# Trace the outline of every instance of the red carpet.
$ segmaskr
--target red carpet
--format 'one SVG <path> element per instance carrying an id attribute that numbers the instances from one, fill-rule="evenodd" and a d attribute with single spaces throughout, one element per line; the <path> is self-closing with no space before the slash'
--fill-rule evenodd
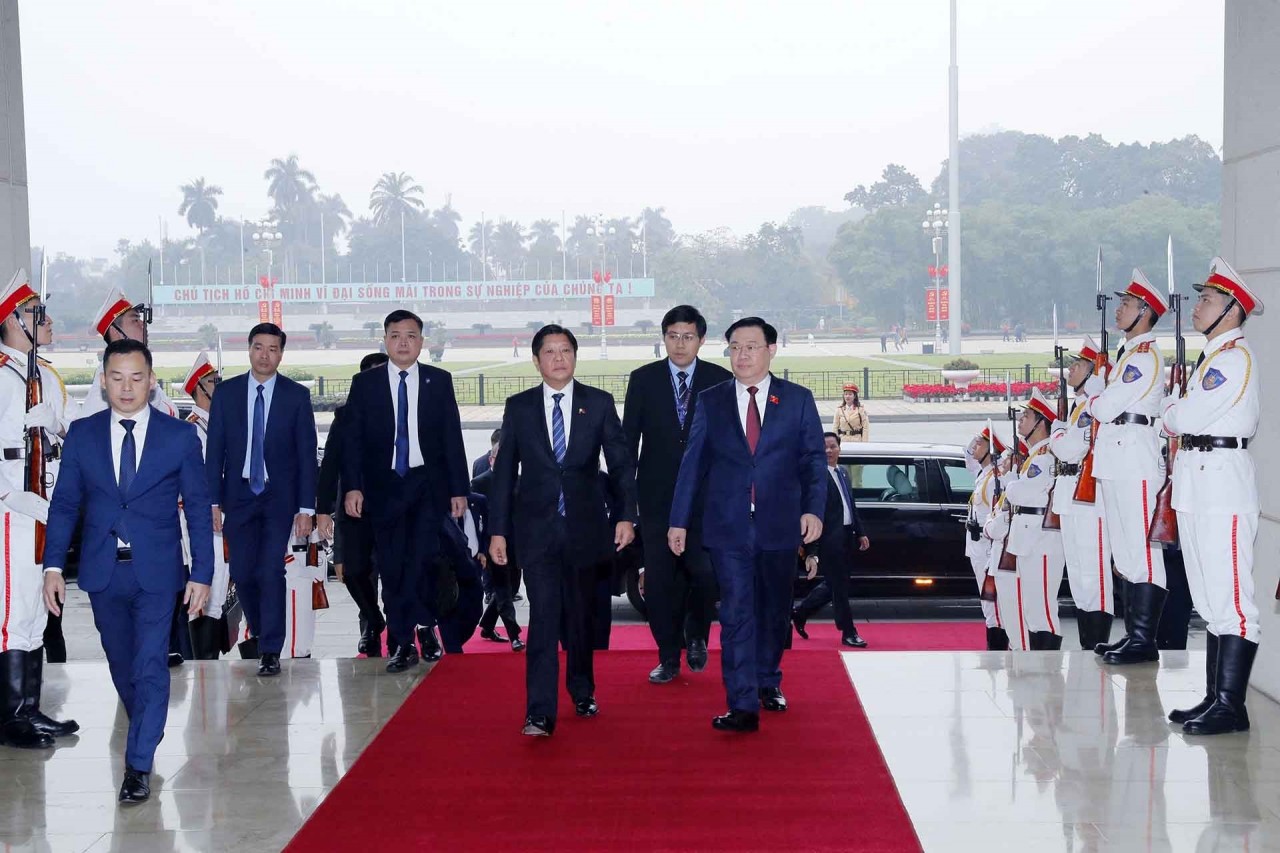
<path id="1" fill-rule="evenodd" d="M 562 692 L 560 725 L 551 739 L 525 738 L 518 733 L 523 714 L 523 657 L 515 654 L 447 657 L 418 687 L 292 841 L 289 851 L 438 850 L 601 851 L 605 850 L 790 851 L 914 851 L 920 845 L 838 653 L 786 657 L 784 687 L 792 708 L 784 714 L 766 714 L 759 734 L 731 735 L 712 731 L 709 719 L 724 708 L 718 654 L 713 654 L 707 670 L 658 688 L 645 680 L 652 656 L 643 652 L 608 652 L 596 658 L 598 718 L 577 719 Z"/>
<path id="2" fill-rule="evenodd" d="M 926 622 L 874 622 L 857 624 L 858 633 L 869 643 L 863 651 L 952 651 L 985 650 L 986 638 L 984 623 L 975 621 L 930 621 Z M 648 626 L 644 624 L 614 625 L 610 639 L 610 651 L 657 651 Z M 832 622 L 808 623 L 809 641 L 794 635 L 792 651 L 829 651 L 837 649 L 859 652 L 839 646 L 841 634 Z M 478 633 L 462 647 L 466 653 L 510 653 L 509 646 L 480 639 Z M 719 649 L 719 624 L 712 624 L 710 649 Z M 505 636 L 505 631 L 499 629 L 499 633 Z"/>

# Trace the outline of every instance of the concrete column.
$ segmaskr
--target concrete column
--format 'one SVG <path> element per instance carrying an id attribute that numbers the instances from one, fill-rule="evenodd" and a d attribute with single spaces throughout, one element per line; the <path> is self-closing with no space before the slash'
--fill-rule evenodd
<path id="1" fill-rule="evenodd" d="M 1280 336 L 1276 332 L 1280 325 L 1280 49 L 1280 2 L 1276 0 L 1227 0 L 1225 7 L 1225 68 L 1222 227 L 1222 254 L 1249 283 L 1266 305 L 1265 315 L 1252 318 L 1245 327 L 1262 379 L 1262 417 L 1257 439 L 1251 450 L 1257 468 L 1262 511 L 1254 576 L 1261 615 L 1262 644 L 1253 675 L 1253 686 L 1280 700 L 1280 605 L 1275 598 L 1280 572 L 1280 454 Z"/>
<path id="2" fill-rule="evenodd" d="M 18 10 L 18 0 L 0 0 L 0 287 L 6 284 L 17 268 L 26 268 L 30 273 L 31 255 L 23 91 Z"/>

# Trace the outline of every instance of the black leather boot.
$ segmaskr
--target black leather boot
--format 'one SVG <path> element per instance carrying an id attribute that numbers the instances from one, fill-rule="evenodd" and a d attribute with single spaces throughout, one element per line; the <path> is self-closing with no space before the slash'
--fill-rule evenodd
<path id="1" fill-rule="evenodd" d="M 1167 592 L 1164 588 L 1148 583 L 1139 583 L 1130 585 L 1128 606 L 1132 613 L 1132 625 L 1128 641 L 1117 648 L 1104 654 L 1103 661 L 1108 664 L 1119 665 L 1154 662 L 1159 662 L 1159 653 L 1156 640 L 1159 622 Z"/>
<path id="2" fill-rule="evenodd" d="M 1124 614 L 1123 620 L 1125 629 L 1124 635 L 1118 640 L 1112 643 L 1101 642 L 1094 649 L 1096 654 L 1103 655 L 1110 651 L 1117 650 L 1127 642 L 1132 631 L 1133 597 L 1131 591 L 1134 585 L 1125 582 L 1126 591 Z M 1122 582 L 1118 579 L 1117 586 Z M 1111 630 L 1108 629 L 1108 637 Z"/>
<path id="3" fill-rule="evenodd" d="M 1060 651 L 1063 640 L 1061 635 L 1046 631 L 1041 633 L 1041 641 L 1040 650 Z"/>
<path id="4" fill-rule="evenodd" d="M 1033 631 L 1028 632 L 1028 650 L 1037 651 L 1044 649 L 1043 640 L 1043 632 Z"/>
<path id="5" fill-rule="evenodd" d="M 1100 646 L 1108 645 L 1113 620 L 1113 616 L 1105 611 L 1077 612 L 1077 626 L 1081 648 L 1085 650 L 1093 650 Z"/>
<path id="6" fill-rule="evenodd" d="M 36 731 L 55 738 L 68 736 L 78 731 L 80 727 L 74 720 L 57 721 L 44 714 L 40 708 L 44 663 L 42 651 L 26 652 L 24 679 L 24 687 L 25 707 L 23 712 Z"/>
<path id="7" fill-rule="evenodd" d="M 1003 628 L 997 627 L 988 627 L 986 630 L 986 646 L 987 650 L 996 651 L 1005 651 L 1009 650 L 1009 639 L 1007 634 Z"/>
<path id="8" fill-rule="evenodd" d="M 1206 632 L 1206 692 L 1205 697 L 1201 702 L 1189 709 L 1172 711 L 1168 716 L 1169 721 L 1178 724 L 1183 724 L 1198 717 L 1210 708 L 1216 697 L 1216 684 L 1219 648 L 1219 638 L 1211 632 Z"/>
<path id="9" fill-rule="evenodd" d="M 0 744 L 27 749 L 51 748 L 55 744 L 52 737 L 36 730 L 30 719 L 26 715 L 24 688 L 26 652 L 15 650 L 0 653 Z"/>
<path id="10" fill-rule="evenodd" d="M 191 639 L 192 652 L 195 660 L 217 660 L 220 652 L 220 637 L 221 625 L 220 621 L 208 616 L 202 616 L 190 621 L 189 628 Z"/>
<path id="11" fill-rule="evenodd" d="M 1215 699 L 1209 708 L 1201 715 L 1183 724 L 1183 732 L 1192 735 L 1213 735 L 1248 731 L 1250 726 L 1245 701 L 1248 684 L 1258 644 L 1235 635 L 1219 636 L 1219 643 Z"/>

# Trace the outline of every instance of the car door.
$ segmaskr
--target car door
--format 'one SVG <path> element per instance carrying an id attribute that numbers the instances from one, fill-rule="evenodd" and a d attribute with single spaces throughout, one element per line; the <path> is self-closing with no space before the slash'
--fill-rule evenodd
<path id="1" fill-rule="evenodd" d="M 860 517 L 873 547 L 858 554 L 853 575 L 860 581 L 889 580 L 908 582 L 933 562 L 932 545 L 929 540 L 930 526 L 936 522 L 937 507 L 929 504 L 922 492 L 927 475 L 928 459 L 907 455 L 858 457 L 848 453 L 841 461 L 848 475 Z M 897 587 L 899 594 L 909 590 Z"/>

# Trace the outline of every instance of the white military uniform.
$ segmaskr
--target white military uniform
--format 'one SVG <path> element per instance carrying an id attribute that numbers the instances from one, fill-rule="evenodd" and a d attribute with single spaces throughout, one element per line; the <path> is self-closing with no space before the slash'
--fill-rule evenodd
<path id="1" fill-rule="evenodd" d="M 281 656 L 285 658 L 305 658 L 311 655 L 314 640 L 317 614 L 312 607 L 313 584 L 326 578 L 329 553 L 323 546 L 318 549 L 318 566 L 307 566 L 306 550 L 293 551 L 292 546 L 285 558 L 286 605 L 285 636 Z M 320 544 L 318 532 L 313 530 L 309 538 L 310 543 Z"/>
<path id="2" fill-rule="evenodd" d="M 1009 550 L 1017 557 L 1020 596 L 1020 618 L 1027 632 L 1049 632 L 1060 635 L 1057 594 L 1061 584 L 1064 568 L 1063 546 L 1060 531 L 1043 529 L 1044 513 L 1036 514 L 1018 513 L 1016 508 L 1045 509 L 1048 505 L 1049 491 L 1053 483 L 1052 458 L 1047 437 L 1031 447 L 1016 479 L 1011 477 L 1005 487 L 1005 499 L 1015 507 L 1008 543 Z"/>
<path id="3" fill-rule="evenodd" d="M 1053 492 L 1053 509 L 1060 517 L 1062 542 L 1071 592 L 1078 611 L 1114 613 L 1114 583 L 1111 568 L 1111 548 L 1102 505 L 1076 502 L 1074 497 L 1079 477 L 1078 473 L 1064 473 L 1061 466 L 1079 466 L 1089 449 L 1093 419 L 1086 411 L 1087 398 L 1077 397 L 1066 421 L 1055 421 L 1049 441 L 1050 451 L 1060 464 Z"/>
<path id="4" fill-rule="evenodd" d="M 100 364 L 96 370 L 89 390 L 85 398 L 81 402 L 75 419 L 83 418 L 104 410 L 108 407 L 103 388 L 103 369 Z M 179 411 L 164 391 L 161 382 L 157 382 L 151 392 L 150 401 L 153 408 L 158 411 L 174 417 L 178 417 Z"/>
<path id="5" fill-rule="evenodd" d="M 1253 582 L 1254 544 L 1259 518 L 1259 504 L 1253 460 L 1246 449 L 1215 448 L 1208 450 L 1181 447 L 1175 459 L 1173 473 L 1173 507 L 1177 513 L 1179 537 L 1194 606 L 1207 623 L 1208 630 L 1217 636 L 1236 635 L 1256 643 L 1260 634 Z M 1256 433 L 1260 411 L 1260 380 L 1257 361 L 1239 328 L 1219 335 L 1207 342 L 1202 360 L 1189 377 L 1186 397 L 1166 399 L 1162 416 L 1164 430 L 1173 435 L 1250 438 Z"/>
<path id="6" fill-rule="evenodd" d="M 36 519 L 6 505 L 0 505 L 0 591 L 0 652 L 13 650 L 31 652 L 41 649 L 48 615 L 43 599 L 43 565 L 35 562 L 35 541 Z M 25 431 L 27 354 L 0 344 L 0 494 L 25 491 Z M 55 370 L 41 361 L 40 368 L 43 400 L 50 404 L 65 433 L 67 399 L 65 387 Z M 57 471 L 57 460 L 48 460 L 46 467 L 46 485 L 50 498 Z M 61 447 L 61 436 L 48 434 L 52 446 Z"/>
<path id="7" fill-rule="evenodd" d="M 967 520 L 984 528 L 991 515 L 994 501 L 995 481 L 995 466 L 989 462 L 978 472 L 974 490 L 969 499 Z M 975 542 L 966 532 L 965 543 L 965 553 L 971 564 L 980 593 L 988 570 L 988 565 L 993 544 L 983 531 Z M 998 628 L 1002 626 L 996 602 L 981 600 L 981 606 L 987 628 Z M 966 447 L 966 465 L 978 469 L 978 465 Z M 989 458 L 995 458 L 989 453 Z"/>
<path id="8" fill-rule="evenodd" d="M 209 598 L 202 615 L 217 619 L 221 618 L 230 583 L 229 569 L 222 534 L 215 532 L 213 536 L 214 559 L 214 571 Z M 185 420 L 195 425 L 202 445 L 202 451 L 206 449 L 209 412 L 195 405 Z M 180 513 L 183 553 L 188 566 L 192 565 L 185 515 Z M 192 615 L 191 619 L 198 618 Z"/>
<path id="9" fill-rule="evenodd" d="M 997 594 L 996 606 L 998 623 L 1007 633 L 1010 650 L 1027 650 L 1030 646 L 1029 630 L 1026 624 L 1023 605 L 1023 594 L 1021 580 L 1016 570 L 1000 570 L 1000 565 L 1004 552 L 1006 536 L 1010 531 L 1007 496 L 1003 494 L 995 503 L 986 523 L 983 528 L 983 535 L 991 544 L 985 572 L 995 579 Z M 1000 478 L 1001 485 L 1007 478 Z"/>
<path id="10" fill-rule="evenodd" d="M 1103 509 L 1106 532 L 1117 570 L 1127 581 L 1167 587 L 1162 549 L 1147 542 L 1156 494 L 1163 483 L 1162 459 L 1159 438 L 1153 424 L 1159 413 L 1164 393 L 1163 361 L 1152 331 L 1126 340 L 1102 392 L 1088 399 L 1085 412 L 1100 422 L 1092 467 Z M 1113 423 L 1124 414 L 1149 417 L 1151 424 Z"/>

